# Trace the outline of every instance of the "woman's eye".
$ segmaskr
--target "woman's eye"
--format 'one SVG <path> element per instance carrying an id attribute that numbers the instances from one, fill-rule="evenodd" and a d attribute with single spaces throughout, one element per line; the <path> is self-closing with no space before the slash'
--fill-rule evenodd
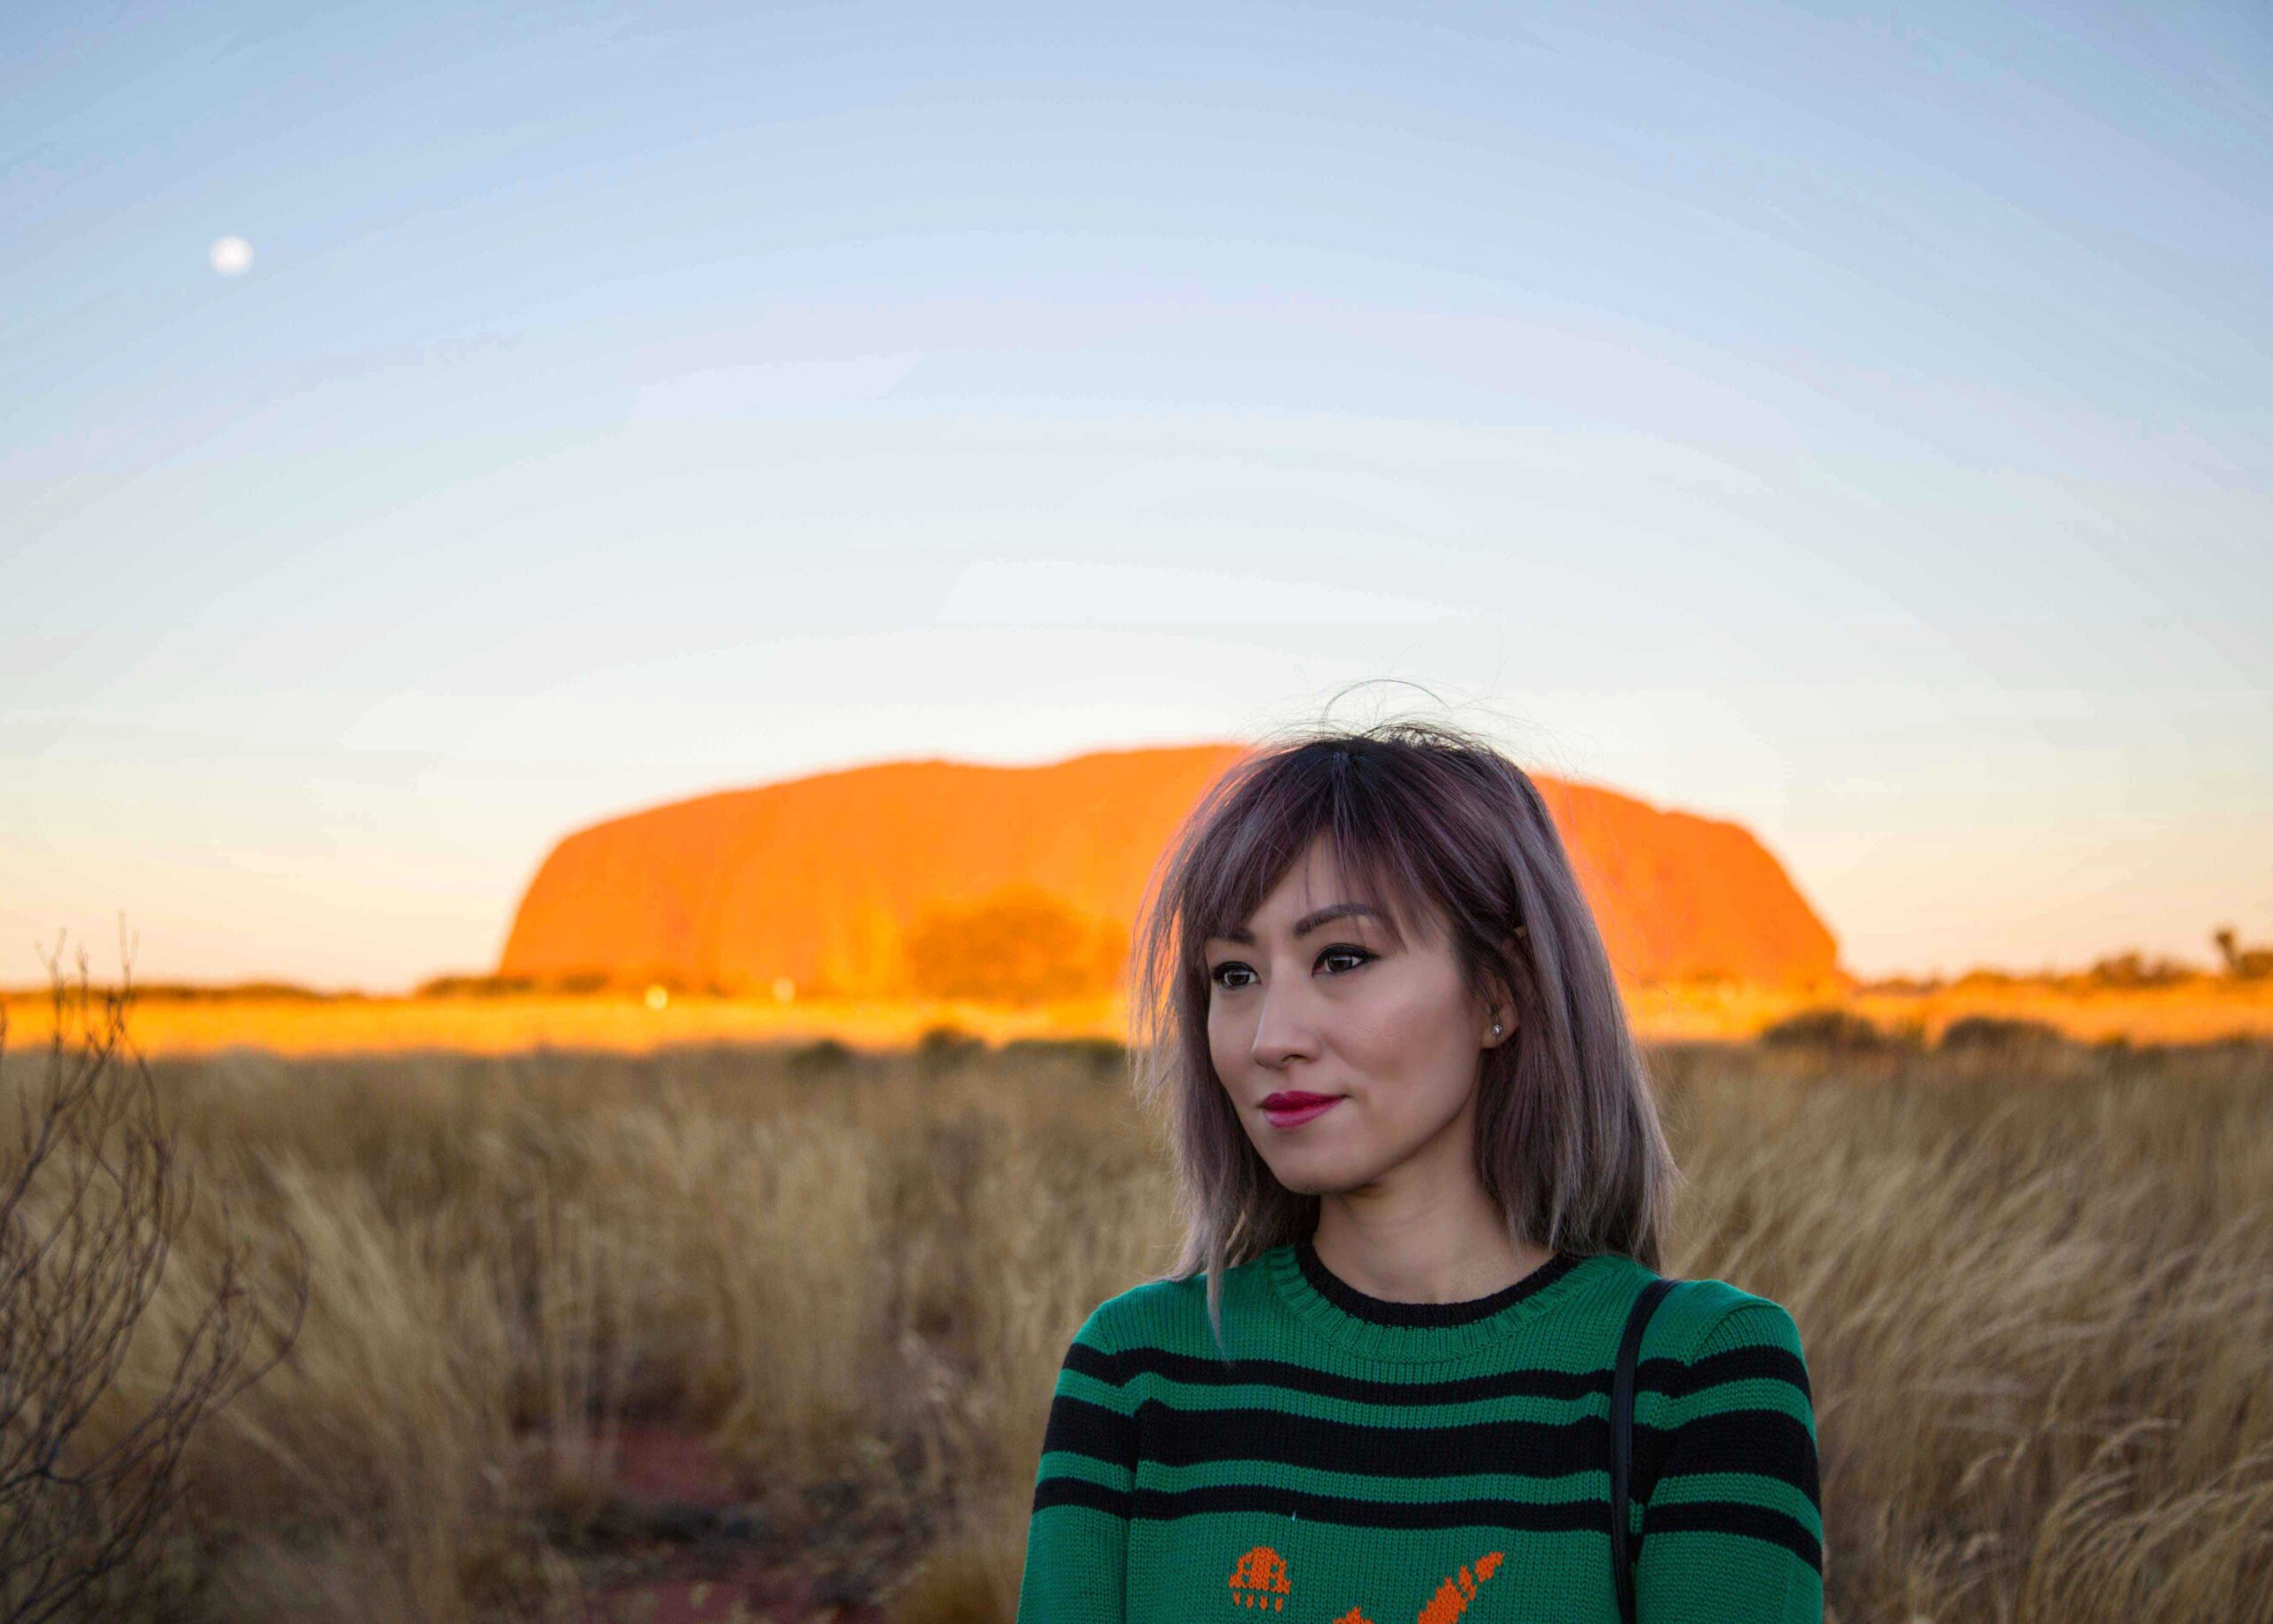
<path id="1" fill-rule="evenodd" d="M 1328 970 L 1328 975 L 1346 975 L 1377 955 L 1368 950 L 1347 945 L 1336 945 L 1322 951 L 1318 961 L 1322 966 L 1331 960 L 1356 960 L 1346 968 Z M 1253 975 L 1247 965 L 1234 962 L 1219 966 L 1210 976 L 1211 982 L 1225 990 L 1236 990 L 1247 984 L 1243 982 L 1225 983 L 1224 976 L 1233 974 Z"/>

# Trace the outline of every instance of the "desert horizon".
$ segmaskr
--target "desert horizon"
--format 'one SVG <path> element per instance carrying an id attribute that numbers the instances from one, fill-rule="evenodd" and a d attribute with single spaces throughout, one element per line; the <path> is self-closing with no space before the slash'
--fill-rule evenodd
<path id="1" fill-rule="evenodd" d="M 305 987 L 287 981 L 139 983 L 141 1042 L 154 1054 L 243 1045 L 303 1053 L 455 1047 L 479 1052 L 544 1044 L 642 1050 L 683 1043 L 811 1040 L 904 1044 L 943 1026 L 986 1037 L 1118 1038 L 1127 1031 L 1127 944 L 1157 858 L 1182 819 L 1247 747 L 1224 743 L 1090 750 L 1034 766 L 1004 766 L 930 758 L 880 762 L 654 804 L 570 832 L 546 851 L 514 910 L 493 969 L 432 974 L 404 994 Z M 2273 1032 L 2273 950 L 2241 940 L 2229 924 L 2204 930 L 2218 958 L 2197 963 L 2125 947 L 2069 970 L 1977 967 L 1952 977 L 1858 978 L 1841 966 L 1841 939 L 1770 850 L 1740 824 L 1652 804 L 1607 787 L 1532 774 L 1597 919 L 1637 1034 L 1645 1038 L 1748 1038 L 1810 1010 L 1842 1010 L 1887 1033 L 1932 1038 L 1955 1020 L 1999 1018 L 2035 1021 L 2085 1041 L 2197 1042 Z M 47 986 L 0 988 L 0 1007 L 37 1034 Z"/>

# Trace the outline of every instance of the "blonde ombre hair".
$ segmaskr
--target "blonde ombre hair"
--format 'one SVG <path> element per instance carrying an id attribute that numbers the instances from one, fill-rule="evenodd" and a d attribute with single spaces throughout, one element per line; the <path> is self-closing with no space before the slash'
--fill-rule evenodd
<path id="1" fill-rule="evenodd" d="M 1475 1170 L 1504 1214 L 1511 1240 L 1580 1255 L 1619 1253 L 1660 1270 L 1661 1240 L 1679 1177 L 1596 923 L 1545 804 L 1527 774 L 1489 743 L 1442 724 L 1402 719 L 1353 731 L 1312 727 L 1243 755 L 1202 795 L 1153 870 L 1132 937 L 1129 967 L 1136 1094 L 1164 1125 L 1185 1233 L 1170 1279 L 1206 1272 L 1208 1314 L 1220 1346 L 1222 1271 L 1313 1232 L 1322 1198 L 1285 1189 L 1253 1146 L 1213 1066 L 1208 1037 L 1209 992 L 1202 944 L 1245 921 L 1319 836 L 1356 898 L 1383 910 L 1396 939 L 1430 919 L 1448 927 L 1468 993 L 1504 989 L 1517 1011 L 1512 1040 L 1480 1051 Z"/>

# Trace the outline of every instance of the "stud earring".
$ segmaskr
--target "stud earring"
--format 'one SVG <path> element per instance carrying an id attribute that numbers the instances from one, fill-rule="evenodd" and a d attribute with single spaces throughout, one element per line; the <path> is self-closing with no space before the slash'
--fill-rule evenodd
<path id="1" fill-rule="evenodd" d="M 1495 1036 L 1501 1034 L 1502 1028 L 1501 1024 L 1495 1022 L 1493 1026 L 1492 1031 Z"/>

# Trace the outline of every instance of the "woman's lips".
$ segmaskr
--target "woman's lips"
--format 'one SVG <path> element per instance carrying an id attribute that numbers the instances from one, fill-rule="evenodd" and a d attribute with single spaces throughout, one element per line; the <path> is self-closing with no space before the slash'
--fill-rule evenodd
<path id="1" fill-rule="evenodd" d="M 1340 1102 L 1339 1096 L 1304 1103 L 1279 1106 L 1264 1105 L 1263 1110 L 1267 1121 L 1275 1128 L 1287 1129 L 1295 1127 L 1319 1117 Z"/>

